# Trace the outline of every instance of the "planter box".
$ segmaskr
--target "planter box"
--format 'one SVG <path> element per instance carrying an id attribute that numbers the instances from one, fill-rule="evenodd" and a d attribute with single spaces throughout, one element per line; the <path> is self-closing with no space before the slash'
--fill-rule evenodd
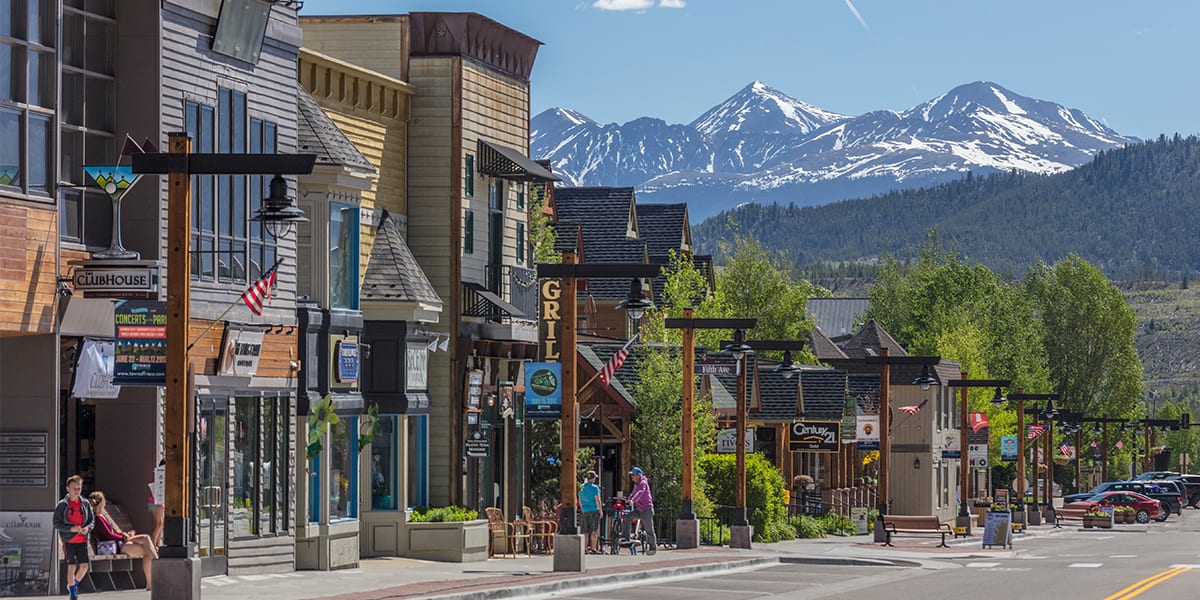
<path id="1" fill-rule="evenodd" d="M 1113 518 L 1106 516 L 1101 517 L 1097 516 L 1083 516 L 1083 528 L 1104 528 L 1108 529 L 1113 527 Z"/>
<path id="2" fill-rule="evenodd" d="M 489 529 L 487 519 L 460 522 L 404 523 L 404 534 L 408 539 L 408 550 L 405 554 L 407 557 L 446 562 L 467 562 L 486 561 L 488 556 Z"/>

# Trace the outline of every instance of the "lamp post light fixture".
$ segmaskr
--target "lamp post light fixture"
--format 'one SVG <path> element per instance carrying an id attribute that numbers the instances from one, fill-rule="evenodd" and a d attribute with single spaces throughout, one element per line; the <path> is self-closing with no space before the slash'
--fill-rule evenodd
<path id="1" fill-rule="evenodd" d="M 682 549 L 698 548 L 699 544 L 699 524 L 694 511 L 694 471 L 695 455 L 694 451 L 695 335 L 695 329 L 731 329 L 737 331 L 754 328 L 757 319 L 746 319 L 694 318 L 694 309 L 685 307 L 682 318 L 666 318 L 664 324 L 666 329 L 681 329 L 683 334 L 683 381 L 681 415 L 681 453 L 682 457 L 681 480 L 681 509 L 676 531 L 676 547 Z"/>
<path id="2" fill-rule="evenodd" d="M 1025 401 L 1052 401 L 1060 398 L 1059 394 L 1055 393 L 1049 394 L 1028 394 L 1019 389 L 1018 392 L 1009 395 L 1009 400 L 1017 400 L 1017 429 L 1018 451 L 1017 466 L 1018 470 L 1017 483 L 1017 496 L 1023 503 L 1026 479 L 1025 449 L 1027 437 L 1024 424 L 1024 420 L 1026 412 Z M 1031 497 L 1031 510 L 1027 511 L 1029 523 L 1037 526 L 1041 521 L 1041 515 L 1038 511 L 1038 496 L 1035 492 Z M 1036 416 L 1041 412 L 1036 409 L 1029 411 Z M 1036 491 L 1036 483 L 1033 487 Z"/>
<path id="3" fill-rule="evenodd" d="M 164 417 L 165 475 L 169 484 L 165 490 L 164 544 L 154 565 L 155 580 L 167 583 L 153 587 L 153 598 L 198 598 L 200 591 L 200 566 L 196 562 L 189 538 L 191 510 L 189 492 L 192 480 L 189 435 L 189 418 L 192 413 L 188 350 L 190 319 L 191 206 L 190 183 L 192 175 L 270 175 L 295 174 L 311 174 L 316 158 L 315 154 L 191 154 L 191 139 L 185 132 L 168 133 L 169 153 L 138 153 L 131 156 L 132 173 L 168 175 L 167 258 L 167 351 Z M 282 191 L 286 197 L 286 181 Z"/>
<path id="4" fill-rule="evenodd" d="M 798 351 L 803 349 L 805 343 L 801 340 L 746 340 L 744 331 L 740 329 L 734 331 L 733 341 L 723 342 L 723 350 L 739 358 L 739 365 L 737 389 L 736 434 L 736 455 L 735 508 L 730 533 L 730 548 L 751 549 L 752 531 L 747 517 L 745 447 L 745 434 L 748 418 L 748 402 L 746 397 L 747 357 L 751 354 L 761 351 Z M 791 365 L 789 355 L 789 370 L 796 365 Z"/>
<path id="5" fill-rule="evenodd" d="M 990 379 L 969 380 L 967 372 L 962 372 L 962 379 L 948 381 L 948 386 L 960 388 L 960 487 L 959 510 L 956 520 L 956 528 L 962 528 L 969 537 L 971 533 L 971 520 L 968 505 L 968 492 L 970 471 L 968 461 L 969 451 L 968 437 L 969 421 L 968 388 L 975 387 L 995 387 L 995 392 L 991 400 L 995 404 L 999 404 L 1005 401 L 1000 388 L 1009 386 L 1011 382 L 1006 379 Z"/>
<path id="6" fill-rule="evenodd" d="M 790 350 L 785 350 L 783 356 L 782 362 L 771 370 L 774 372 L 778 372 L 786 379 L 790 379 L 802 370 L 800 366 L 794 363 L 792 354 Z"/>
<path id="7" fill-rule="evenodd" d="M 641 279 L 655 277 L 661 273 L 661 266 L 652 264 L 620 263 L 591 263 L 577 264 L 577 255 L 572 251 L 563 251 L 561 264 L 541 263 L 536 264 L 538 278 L 560 278 L 562 315 L 561 324 L 562 388 L 560 485 L 561 501 L 560 524 L 554 543 L 554 571 L 584 571 L 584 549 L 583 538 L 578 532 L 576 520 L 577 510 L 576 499 L 577 459 L 579 420 L 577 396 L 577 341 L 578 279 L 605 278 L 634 278 L 629 297 L 619 304 L 636 323 L 653 305 L 641 292 Z"/>
<path id="8" fill-rule="evenodd" d="M 309 221 L 304 215 L 303 211 L 296 206 L 293 198 L 287 196 L 288 185 L 285 179 L 277 173 L 269 182 L 269 195 L 262 200 L 262 205 L 249 221 L 262 223 L 272 238 L 278 240 L 289 236 L 296 224 Z"/>

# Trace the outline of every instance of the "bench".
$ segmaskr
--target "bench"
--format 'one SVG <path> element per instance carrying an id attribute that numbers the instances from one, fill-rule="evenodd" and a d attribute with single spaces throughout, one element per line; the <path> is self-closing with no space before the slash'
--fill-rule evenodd
<path id="1" fill-rule="evenodd" d="M 1063 507 L 1055 509 L 1055 528 L 1061 528 L 1063 521 L 1078 521 L 1082 524 L 1084 516 L 1088 509 L 1080 508 Z"/>
<path id="2" fill-rule="evenodd" d="M 893 546 L 891 539 L 894 534 L 902 533 L 923 534 L 941 534 L 941 541 L 939 547 L 947 547 L 946 540 L 946 535 L 953 535 L 953 530 L 949 524 L 941 522 L 936 516 L 897 515 L 881 515 L 884 530 L 886 534 L 886 541 L 884 546 Z"/>
<path id="3" fill-rule="evenodd" d="M 90 567 L 83 580 L 82 592 L 97 592 L 103 589 L 112 590 L 145 588 L 145 582 L 141 580 L 141 558 L 122 553 L 111 555 L 100 555 L 95 553 L 95 541 L 89 538 L 88 549 Z M 127 515 L 116 505 L 109 503 L 107 509 L 116 524 L 123 531 L 133 530 L 133 526 Z M 60 558 L 64 555 L 60 539 Z"/>

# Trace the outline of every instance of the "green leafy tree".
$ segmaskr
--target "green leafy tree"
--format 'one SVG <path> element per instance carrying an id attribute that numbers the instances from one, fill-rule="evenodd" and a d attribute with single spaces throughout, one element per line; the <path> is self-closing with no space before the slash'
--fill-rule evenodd
<path id="1" fill-rule="evenodd" d="M 1132 416 L 1142 408 L 1139 401 L 1143 391 L 1143 371 L 1134 344 L 1136 318 L 1119 291 L 1098 269 L 1077 255 L 1073 254 L 1052 266 L 1040 261 L 1031 268 L 1026 278 L 1026 287 L 1045 329 L 1044 340 L 1053 388 L 1062 395 L 1063 405 L 1070 409 L 1097 416 Z"/>
<path id="2" fill-rule="evenodd" d="M 554 250 L 557 238 L 557 234 L 550 222 L 550 216 L 542 212 L 545 205 L 545 184 L 529 186 L 529 241 L 533 248 L 532 257 L 534 263 L 559 263 L 562 255 Z"/>

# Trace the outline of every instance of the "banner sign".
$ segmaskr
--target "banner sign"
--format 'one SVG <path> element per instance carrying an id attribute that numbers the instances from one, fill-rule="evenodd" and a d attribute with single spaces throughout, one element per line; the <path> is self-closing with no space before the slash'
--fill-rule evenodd
<path id="1" fill-rule="evenodd" d="M 857 417 L 857 430 L 856 434 L 857 444 L 857 449 L 867 451 L 876 450 L 880 450 L 879 423 L 879 415 L 863 415 Z"/>
<path id="2" fill-rule="evenodd" d="M 1016 462 L 1018 445 L 1016 436 L 1002 436 L 1000 449 L 1002 462 Z"/>
<path id="3" fill-rule="evenodd" d="M 941 457 L 945 459 L 959 459 L 961 456 L 960 432 L 951 431 L 946 433 L 943 439 Z"/>
<path id="4" fill-rule="evenodd" d="M 550 362 L 561 362 L 561 349 L 559 336 L 561 332 L 561 306 L 562 284 L 560 279 L 545 279 L 540 282 L 539 289 L 539 301 L 541 321 L 540 342 L 540 355 L 542 360 Z"/>
<path id="5" fill-rule="evenodd" d="M 984 468 L 988 467 L 988 446 L 985 444 L 970 444 L 968 454 L 969 468 Z"/>
<path id="6" fill-rule="evenodd" d="M 166 346 L 166 324 L 167 318 L 165 302 L 152 300 L 122 300 L 114 303 L 114 318 L 115 324 L 113 385 L 165 386 L 167 353 Z"/>
<path id="7" fill-rule="evenodd" d="M 551 362 L 533 362 L 525 364 L 525 415 L 527 419 L 539 419 L 556 420 L 561 418 L 562 391 L 561 386 L 561 363 Z"/>
<path id="8" fill-rule="evenodd" d="M 840 442 L 839 438 L 840 428 L 840 421 L 807 421 L 794 421 L 789 430 L 789 448 L 791 452 L 820 452 L 835 453 L 839 451 Z"/>
<path id="9" fill-rule="evenodd" d="M 71 394 L 77 398 L 94 399 L 98 398 L 107 399 L 118 398 L 121 387 L 113 385 L 114 347 L 114 342 L 89 340 L 85 340 L 79 352 L 75 373 L 75 379 Z"/>
<path id="10" fill-rule="evenodd" d="M 985 514 L 985 520 L 982 544 L 983 547 L 999 546 L 1004 547 L 1011 548 L 1012 543 L 1011 512 L 996 512 L 990 511 Z"/>
<path id="11" fill-rule="evenodd" d="M 736 453 L 736 428 L 721 429 L 717 435 L 717 453 L 726 454 L 732 454 Z M 754 428 L 747 428 L 745 435 L 745 453 L 751 453 L 754 451 Z"/>
<path id="12" fill-rule="evenodd" d="M 52 563 L 52 549 L 57 542 L 57 534 L 53 527 L 53 512 L 6 512 L 0 512 L 0 597 L 48 596 L 50 591 L 50 579 Z"/>
<path id="13" fill-rule="evenodd" d="M 262 349 L 264 336 L 264 330 L 258 326 L 248 326 L 226 321 L 216 375 L 250 377 L 256 374 Z"/>

